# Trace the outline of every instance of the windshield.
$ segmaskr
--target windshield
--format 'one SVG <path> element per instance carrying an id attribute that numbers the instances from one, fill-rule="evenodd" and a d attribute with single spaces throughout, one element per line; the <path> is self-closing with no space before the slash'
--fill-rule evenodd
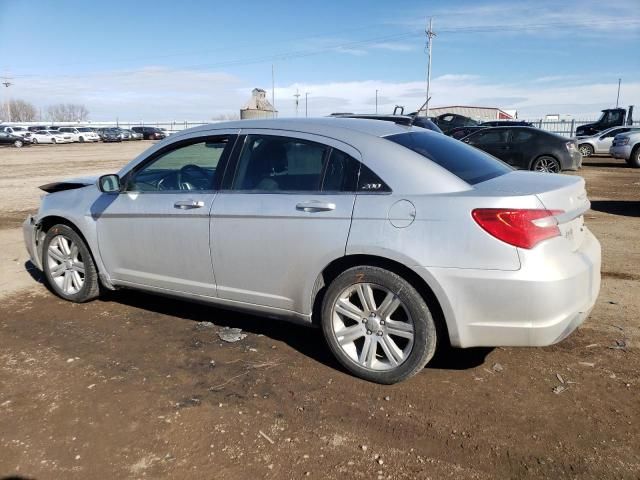
<path id="1" fill-rule="evenodd" d="M 81 128 L 77 128 L 78 131 L 81 132 L 89 132 L 93 131 L 89 128 L 85 127 Z"/>
<path id="2" fill-rule="evenodd" d="M 513 170 L 508 165 L 476 148 L 446 136 L 429 132 L 408 132 L 384 137 L 421 155 L 442 167 L 471 185 L 476 184 L 505 174 Z"/>

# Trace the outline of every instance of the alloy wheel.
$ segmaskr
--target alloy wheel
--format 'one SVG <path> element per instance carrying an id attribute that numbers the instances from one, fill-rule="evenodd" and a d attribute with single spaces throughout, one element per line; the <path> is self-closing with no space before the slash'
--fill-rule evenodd
<path id="1" fill-rule="evenodd" d="M 47 250 L 47 259 L 49 271 L 53 280 L 61 291 L 68 295 L 72 295 L 78 293 L 84 285 L 85 281 L 85 267 L 78 246 L 69 238 L 63 235 L 57 235 L 51 241 Z"/>
<path id="2" fill-rule="evenodd" d="M 338 344 L 344 353 L 355 363 L 362 367 L 378 371 L 394 369 L 403 363 L 409 356 L 413 347 L 415 332 L 414 325 L 408 310 L 398 296 L 383 286 L 371 283 L 356 283 L 344 289 L 337 298 L 332 309 L 332 329 Z"/>
<path id="3" fill-rule="evenodd" d="M 534 170 L 540 172 L 553 173 L 557 173 L 560 171 L 560 167 L 557 161 L 550 157 L 540 157 L 535 163 Z"/>

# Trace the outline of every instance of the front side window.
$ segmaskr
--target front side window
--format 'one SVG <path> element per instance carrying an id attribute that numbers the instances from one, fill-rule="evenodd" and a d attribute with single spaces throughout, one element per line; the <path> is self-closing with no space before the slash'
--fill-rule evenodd
<path id="1" fill-rule="evenodd" d="M 182 145 L 167 152 L 163 153 L 139 170 L 134 172 L 126 184 L 126 191 L 194 191 L 213 190 L 218 164 L 230 145 L 229 137 L 222 137 Z"/>
<path id="2" fill-rule="evenodd" d="M 247 135 L 238 163 L 236 174 L 232 186 L 232 190 L 277 192 L 288 191 L 320 191 L 325 164 L 331 147 L 314 142 L 300 139 L 286 137 L 259 135 Z"/>

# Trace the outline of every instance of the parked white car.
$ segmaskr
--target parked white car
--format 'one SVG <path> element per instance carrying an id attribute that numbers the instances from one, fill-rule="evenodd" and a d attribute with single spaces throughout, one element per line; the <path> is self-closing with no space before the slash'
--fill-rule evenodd
<path id="1" fill-rule="evenodd" d="M 71 135 L 67 133 L 63 133 L 53 130 L 43 130 L 35 132 L 31 132 L 30 138 L 31 138 L 33 144 L 44 143 L 56 144 L 59 143 L 73 143 L 73 139 Z"/>
<path id="2" fill-rule="evenodd" d="M 60 127 L 57 131 L 65 134 L 69 134 L 72 138 L 74 142 L 78 142 L 82 143 L 87 142 L 98 142 L 100 138 L 91 128 L 87 127 Z"/>
<path id="3" fill-rule="evenodd" d="M 18 126 L 0 126 L 0 132 L 2 132 L 22 137 L 25 137 L 29 132 L 27 128 L 26 127 Z"/>

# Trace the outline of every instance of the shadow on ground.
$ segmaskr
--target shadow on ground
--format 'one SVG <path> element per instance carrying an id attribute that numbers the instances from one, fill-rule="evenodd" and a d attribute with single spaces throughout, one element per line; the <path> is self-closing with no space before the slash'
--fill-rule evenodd
<path id="1" fill-rule="evenodd" d="M 143 292 L 122 290 L 107 293 L 101 297 L 101 301 L 119 303 L 132 307 L 196 322 L 211 322 L 220 327 L 240 328 L 245 331 L 263 335 L 274 340 L 281 341 L 303 354 L 331 368 L 344 371 L 341 365 L 335 360 L 325 343 L 321 330 L 317 328 L 229 310 L 223 310 L 207 304 L 196 303 L 179 299 L 153 295 Z M 491 352 L 491 348 L 458 349 L 445 345 L 438 352 L 427 368 L 458 370 L 474 368 L 484 363 L 487 355 Z"/>
<path id="2" fill-rule="evenodd" d="M 591 201 L 591 209 L 595 211 L 616 215 L 632 217 L 640 217 L 640 201 L 634 201 L 600 200 Z"/>

